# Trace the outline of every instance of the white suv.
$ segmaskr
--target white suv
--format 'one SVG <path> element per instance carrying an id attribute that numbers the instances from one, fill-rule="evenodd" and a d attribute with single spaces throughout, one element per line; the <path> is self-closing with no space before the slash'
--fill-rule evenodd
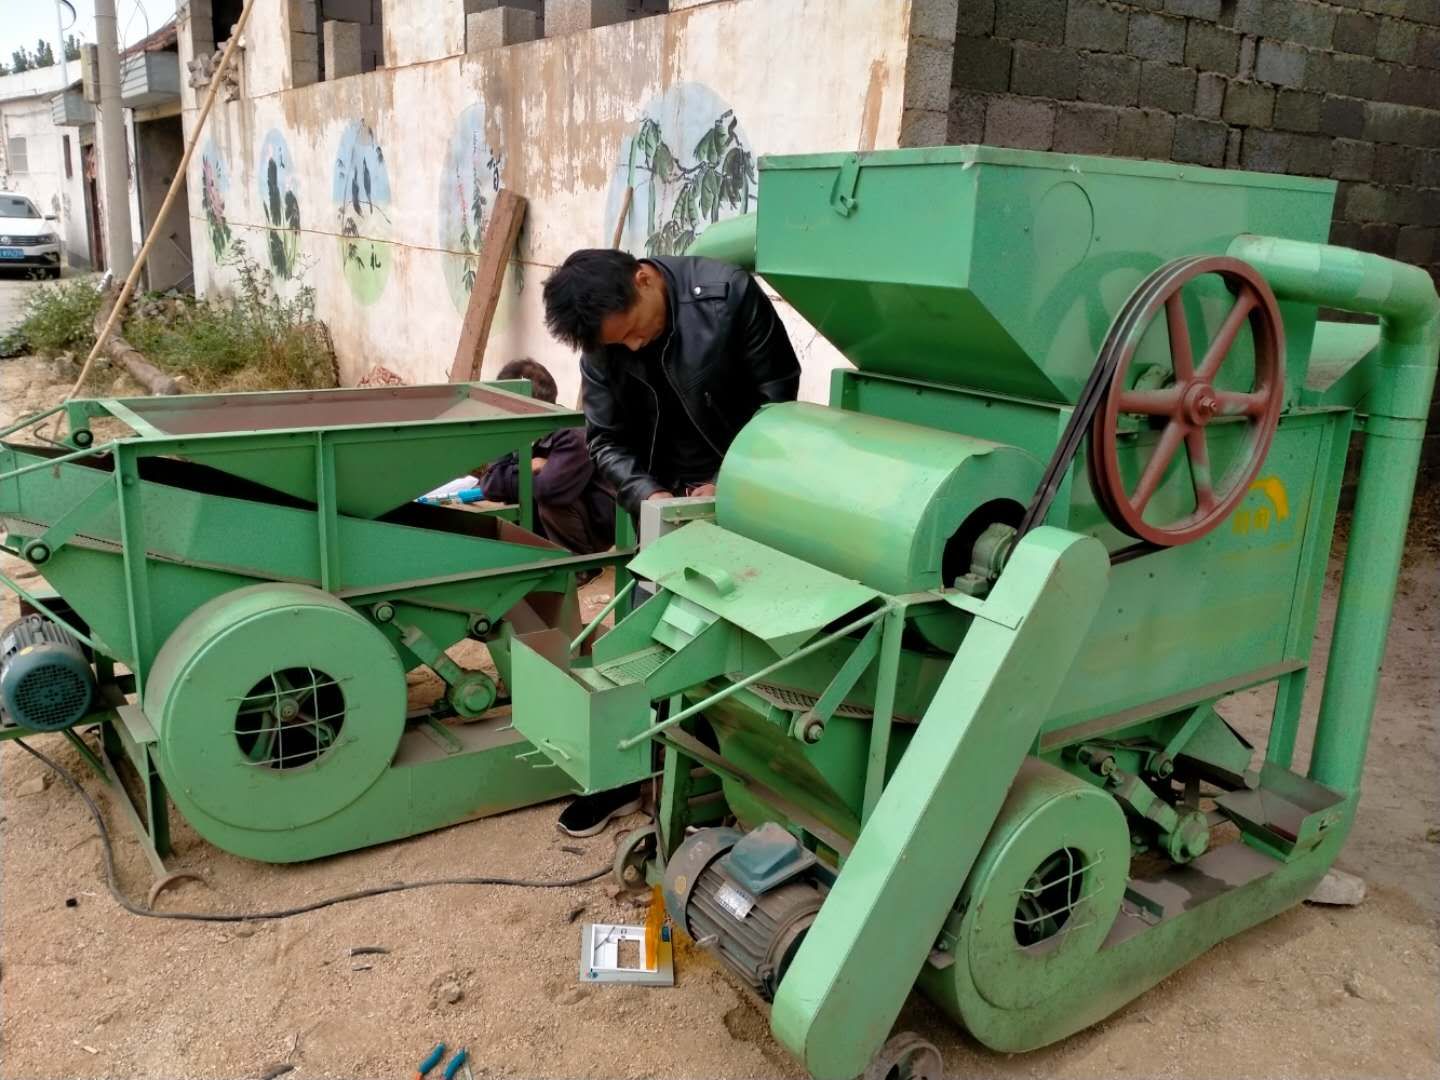
<path id="1" fill-rule="evenodd" d="M 61 273 L 60 241 L 50 223 L 57 219 L 54 214 L 42 214 L 30 198 L 14 192 L 0 191 L 0 270 L 11 268 L 43 271 L 48 277 L 59 278 Z"/>

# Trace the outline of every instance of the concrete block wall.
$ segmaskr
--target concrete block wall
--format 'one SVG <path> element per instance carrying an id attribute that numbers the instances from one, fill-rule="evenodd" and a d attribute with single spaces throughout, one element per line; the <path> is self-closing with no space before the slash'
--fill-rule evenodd
<path id="1" fill-rule="evenodd" d="M 1120 156 L 1333 178 L 1339 183 L 1331 241 L 1425 267 L 1440 284 L 1440 0 L 1360 0 L 1326 3 L 1313 0 L 1008 0 L 916 0 L 907 77 L 905 145 L 984 143 L 1002 146 Z M 948 44 L 952 52 L 944 131 L 939 131 L 932 105 L 936 95 L 935 59 Z M 1427 483 L 1440 479 L 1440 412 L 1433 408 L 1426 454 Z M 943 10 L 954 9 L 954 35 L 946 42 Z M 923 35 L 919 8 L 927 2 L 932 10 Z"/>

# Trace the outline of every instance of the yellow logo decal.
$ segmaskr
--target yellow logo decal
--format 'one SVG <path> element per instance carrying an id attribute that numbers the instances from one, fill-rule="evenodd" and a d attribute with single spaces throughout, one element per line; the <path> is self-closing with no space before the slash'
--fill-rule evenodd
<path id="1" fill-rule="evenodd" d="M 1242 508 L 1233 517 L 1232 531 L 1237 534 L 1268 531 L 1273 522 L 1286 520 L 1290 515 L 1287 492 L 1283 482 L 1278 476 L 1266 476 L 1258 479 L 1250 485 L 1250 492 L 1259 492 L 1266 500 L 1253 510 Z"/>

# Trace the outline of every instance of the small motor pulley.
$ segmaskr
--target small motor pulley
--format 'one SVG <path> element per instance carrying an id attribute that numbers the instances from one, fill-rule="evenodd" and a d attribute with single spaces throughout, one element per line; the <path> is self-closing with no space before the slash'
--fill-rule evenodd
<path id="1" fill-rule="evenodd" d="M 66 630 L 46 617 L 32 614 L 23 616 L 0 631 L 0 707 L 14 724 L 36 732 L 58 732 L 74 726 L 90 711 L 96 691 L 94 674 L 82 645 Z"/>
<path id="2" fill-rule="evenodd" d="M 769 823 L 747 834 L 731 828 L 702 829 L 685 841 L 667 863 L 663 888 L 668 913 L 699 945 L 709 948 L 764 1001 L 772 1001 L 783 976 L 815 918 L 830 886 L 815 855 L 779 824 Z"/>

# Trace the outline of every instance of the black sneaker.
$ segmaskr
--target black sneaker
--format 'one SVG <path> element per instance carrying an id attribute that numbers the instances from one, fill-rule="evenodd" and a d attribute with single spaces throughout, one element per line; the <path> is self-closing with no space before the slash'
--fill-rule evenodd
<path id="1" fill-rule="evenodd" d="M 612 790 L 577 797 L 562 812 L 557 822 L 557 828 L 562 832 L 574 837 L 588 837 L 600 833 L 612 819 L 639 811 L 642 805 L 639 784 L 633 784 Z"/>

